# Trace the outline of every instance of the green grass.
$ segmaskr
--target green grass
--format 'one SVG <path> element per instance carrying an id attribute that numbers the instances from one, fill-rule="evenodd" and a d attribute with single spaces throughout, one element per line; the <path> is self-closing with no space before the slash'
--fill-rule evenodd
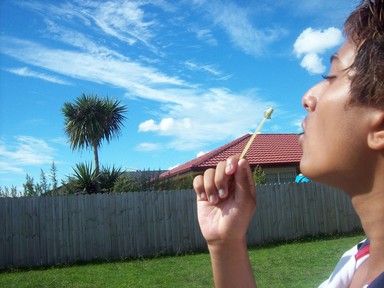
<path id="1" fill-rule="evenodd" d="M 106 287 L 213 287 L 209 255 L 203 252 L 202 254 L 184 255 L 173 257 L 162 257 L 118 262 L 96 263 L 66 267 L 56 267 L 45 269 L 6 271 L 0 272 L 0 286 L 5 288 L 12 287 L 22 288 L 27 287 L 63 287 L 67 288 Z M 250 248 L 249 253 L 259 288 L 266 287 L 296 287 L 316 287 L 328 277 L 343 252 L 351 247 L 364 238 L 361 234 L 357 235 L 311 240 L 303 240 L 290 243 L 270 245 L 266 247 Z"/>
<path id="2" fill-rule="evenodd" d="M 323 239 L 318 239 L 310 241 L 300 241 L 296 243 L 284 244 L 253 250 L 250 251 L 250 257 L 258 287 L 272 287 L 276 288 L 283 287 L 292 287 L 299 288 L 318 287 L 322 282 L 328 278 L 337 263 L 344 252 L 365 238 L 362 234 L 357 235 Z"/>

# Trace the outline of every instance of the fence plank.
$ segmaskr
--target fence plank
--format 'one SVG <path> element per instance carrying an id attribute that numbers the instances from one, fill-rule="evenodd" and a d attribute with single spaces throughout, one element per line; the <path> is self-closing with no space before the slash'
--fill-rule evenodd
<path id="1" fill-rule="evenodd" d="M 0 267 L 4 265 L 5 265 L 7 256 L 6 255 L 6 248 L 7 243 L 6 239 L 7 235 L 6 230 L 6 222 L 4 221 L 0 221 Z M 7 215 L 7 213 L 6 202 L 7 198 L 0 198 L 0 219 L 6 219 Z M 6 233 L 1 233 L 1 231 L 3 231 Z"/>
<path id="2" fill-rule="evenodd" d="M 170 205 L 171 193 L 168 191 L 164 191 L 166 192 L 162 192 L 165 194 L 164 201 L 165 222 L 165 242 L 166 252 L 167 254 L 171 254 L 172 253 L 171 244 L 171 227 L 170 229 L 171 224 L 170 220 L 171 216 L 170 211 Z"/>

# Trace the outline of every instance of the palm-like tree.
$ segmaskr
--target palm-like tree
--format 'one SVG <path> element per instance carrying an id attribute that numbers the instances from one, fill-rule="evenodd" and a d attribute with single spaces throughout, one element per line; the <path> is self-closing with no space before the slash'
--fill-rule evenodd
<path id="1" fill-rule="evenodd" d="M 94 154 L 95 170 L 96 175 L 100 174 L 98 151 L 103 139 L 109 143 L 112 138 L 119 136 L 121 128 L 124 127 L 123 122 L 126 118 L 124 114 L 127 110 L 125 105 L 120 105 L 120 101 L 107 98 L 100 98 L 96 96 L 83 94 L 75 100 L 74 103 L 65 102 L 62 109 L 65 119 L 65 132 L 69 139 L 71 150 L 87 148 L 93 149 Z"/>

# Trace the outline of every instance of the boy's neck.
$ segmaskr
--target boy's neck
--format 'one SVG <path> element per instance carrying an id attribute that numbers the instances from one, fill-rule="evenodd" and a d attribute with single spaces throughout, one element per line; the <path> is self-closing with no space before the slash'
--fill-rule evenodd
<path id="1" fill-rule="evenodd" d="M 368 193 L 354 195 L 352 198 L 352 204 L 360 219 L 363 228 L 366 235 L 370 241 L 370 255 L 367 262 L 368 266 L 367 279 L 371 281 L 384 272 L 384 229 L 383 225 L 384 221 L 384 187 L 381 191 L 377 189 L 373 189 Z"/>

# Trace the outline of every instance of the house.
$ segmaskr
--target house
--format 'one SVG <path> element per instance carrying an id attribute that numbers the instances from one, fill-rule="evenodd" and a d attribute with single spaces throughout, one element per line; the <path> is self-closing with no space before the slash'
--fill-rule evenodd
<path id="1" fill-rule="evenodd" d="M 302 155 L 302 151 L 298 140 L 300 135 L 296 134 L 258 134 L 249 149 L 246 156 L 253 170 L 258 165 L 262 168 L 266 175 L 267 183 L 275 183 L 294 182 L 296 176 L 299 172 L 299 163 Z M 230 156 L 236 154 L 240 154 L 253 134 L 247 134 L 231 142 L 190 161 L 183 164 L 160 175 L 160 178 L 167 179 L 175 177 L 188 177 L 191 173 L 194 175 L 201 173 L 209 168 L 214 168 L 219 161 L 225 160 Z"/>

